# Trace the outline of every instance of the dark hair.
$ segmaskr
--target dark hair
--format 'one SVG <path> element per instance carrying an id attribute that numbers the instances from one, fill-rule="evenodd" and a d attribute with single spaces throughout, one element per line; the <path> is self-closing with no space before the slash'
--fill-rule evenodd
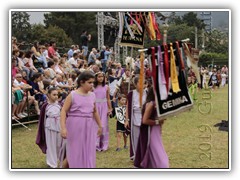
<path id="1" fill-rule="evenodd" d="M 84 83 L 90 79 L 93 78 L 94 79 L 95 78 L 94 74 L 90 71 L 86 71 L 82 72 L 78 77 L 77 82 L 77 87 L 78 89 L 81 85 L 81 80 L 83 84 Z"/>
<path id="2" fill-rule="evenodd" d="M 96 74 L 95 75 L 94 87 L 97 87 L 98 85 L 98 83 L 97 78 L 99 74 L 103 74 L 104 80 L 103 78 L 102 86 L 105 86 L 105 74 L 102 72 L 100 72 Z"/>
<path id="3" fill-rule="evenodd" d="M 33 81 L 38 78 L 42 75 L 42 73 L 38 73 L 40 72 L 33 74 L 32 78 L 30 79 Z"/>
<path id="4" fill-rule="evenodd" d="M 53 41 L 50 41 L 49 45 L 51 46 L 56 42 L 52 40 Z"/>
<path id="5" fill-rule="evenodd" d="M 119 94 L 118 96 L 118 100 L 120 100 L 122 98 L 127 98 L 125 94 Z"/>
<path id="6" fill-rule="evenodd" d="M 18 49 L 14 49 L 12 52 L 12 55 L 14 55 L 18 52 L 20 51 Z"/>
<path id="7" fill-rule="evenodd" d="M 75 57 L 79 54 L 76 52 L 74 54 L 73 52 L 73 57 Z"/>
<path id="8" fill-rule="evenodd" d="M 111 68 L 109 69 L 108 70 L 108 75 L 112 75 L 113 73 Z"/>
<path id="9" fill-rule="evenodd" d="M 58 90 L 54 87 L 52 87 L 48 89 L 48 94 L 51 94 L 53 92 L 51 91 Z"/>
<path id="10" fill-rule="evenodd" d="M 19 56 L 17 57 L 22 58 L 25 54 L 25 52 L 21 51 L 19 51 Z"/>
<path id="11" fill-rule="evenodd" d="M 27 51 L 25 55 L 26 58 L 30 58 L 33 53 L 32 51 Z"/>
<path id="12" fill-rule="evenodd" d="M 148 90 L 148 91 L 145 104 L 149 103 L 147 102 L 155 101 L 155 96 L 154 92 L 153 87 L 150 87 Z"/>
<path id="13" fill-rule="evenodd" d="M 48 64 L 48 66 L 49 68 L 54 65 L 54 62 L 53 61 L 49 61 Z"/>
<path id="14" fill-rule="evenodd" d="M 133 81 L 134 85 L 136 86 L 139 81 L 139 76 L 135 76 L 134 80 Z"/>

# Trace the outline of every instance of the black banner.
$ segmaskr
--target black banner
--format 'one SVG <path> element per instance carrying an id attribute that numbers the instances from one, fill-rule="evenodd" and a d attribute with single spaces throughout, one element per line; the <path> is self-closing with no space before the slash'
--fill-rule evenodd
<path id="1" fill-rule="evenodd" d="M 145 29 L 143 19 L 142 17 L 145 16 L 142 12 L 129 12 L 128 15 L 126 11 L 124 14 L 123 22 L 123 31 L 121 39 L 119 44 L 123 46 L 127 46 L 139 48 L 143 48 L 144 46 L 144 39 Z M 133 19 L 136 20 L 141 27 L 141 29 L 139 29 L 139 27 L 133 20 Z M 132 35 L 130 34 L 129 29 L 131 30 L 132 34 Z M 146 11 L 145 13 L 147 13 Z"/>
<path id="2" fill-rule="evenodd" d="M 186 85 L 184 70 L 180 68 L 180 58 L 176 50 L 175 50 L 174 54 L 176 62 L 176 66 L 178 73 L 178 77 L 179 87 L 181 91 L 176 93 L 173 92 L 172 87 L 170 89 L 168 93 L 168 96 L 166 100 L 161 100 L 160 95 L 160 90 L 158 84 L 159 79 L 158 74 L 159 69 L 158 67 L 159 63 L 157 64 L 155 69 L 156 71 L 156 79 L 152 78 L 152 82 L 156 81 L 157 82 L 152 85 L 157 84 L 155 88 L 154 86 L 155 92 L 155 101 L 157 106 L 157 110 L 158 116 L 161 119 L 166 119 L 166 118 L 180 113 L 188 110 L 192 108 L 193 107 L 193 103 L 190 95 L 188 91 L 187 84 Z M 157 59 L 156 55 L 155 58 Z M 170 65 L 169 66 L 171 69 Z"/>

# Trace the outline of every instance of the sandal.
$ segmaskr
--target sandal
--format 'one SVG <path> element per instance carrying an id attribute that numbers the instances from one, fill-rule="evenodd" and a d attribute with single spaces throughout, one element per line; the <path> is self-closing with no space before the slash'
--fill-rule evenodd
<path id="1" fill-rule="evenodd" d="M 19 120 L 19 118 L 17 116 L 13 115 L 12 118 L 12 120 Z"/>

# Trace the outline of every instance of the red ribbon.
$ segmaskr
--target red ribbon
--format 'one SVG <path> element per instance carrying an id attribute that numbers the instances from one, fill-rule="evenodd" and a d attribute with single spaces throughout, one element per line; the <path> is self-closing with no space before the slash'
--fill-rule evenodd
<path id="1" fill-rule="evenodd" d="M 165 76 L 166 82 L 167 92 L 169 92 L 169 65 L 168 50 L 168 45 L 166 44 L 163 45 L 164 49 L 164 62 L 165 72 Z"/>

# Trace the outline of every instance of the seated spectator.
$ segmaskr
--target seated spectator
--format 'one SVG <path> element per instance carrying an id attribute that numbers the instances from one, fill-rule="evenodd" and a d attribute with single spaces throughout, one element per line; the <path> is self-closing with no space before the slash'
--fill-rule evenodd
<path id="1" fill-rule="evenodd" d="M 44 54 L 44 52 L 46 48 L 46 47 L 41 45 L 40 47 L 39 45 L 39 56 L 36 57 L 39 63 L 42 63 L 43 68 L 46 69 L 48 67 L 47 62 L 47 60 Z"/>
<path id="2" fill-rule="evenodd" d="M 32 88 L 30 91 L 31 96 L 34 96 L 35 97 L 35 101 L 36 100 L 39 102 L 44 102 L 46 99 L 46 95 L 42 92 L 41 92 L 39 87 L 38 82 L 42 80 L 41 77 L 42 79 L 42 74 L 40 73 L 36 73 L 36 75 L 35 73 L 29 82 L 28 80 L 28 84 L 33 87 Z"/>
<path id="3" fill-rule="evenodd" d="M 38 72 L 38 71 L 34 65 L 33 62 L 32 58 L 33 54 L 31 51 L 27 51 L 25 55 L 25 58 L 23 60 L 24 66 L 28 68 L 30 72 L 29 78 L 33 76 L 33 74 Z"/>
<path id="4" fill-rule="evenodd" d="M 48 64 L 48 68 L 47 69 L 50 73 L 50 78 L 53 80 L 56 76 L 55 67 L 55 63 L 53 61 L 49 61 Z"/>
<path id="5" fill-rule="evenodd" d="M 18 65 L 19 71 L 25 71 L 26 73 L 26 79 L 29 80 L 30 74 L 30 69 L 24 65 L 24 61 L 23 60 L 25 57 L 25 52 L 21 51 L 19 52 L 18 61 Z"/>
<path id="6" fill-rule="evenodd" d="M 34 55 L 36 59 L 37 58 L 40 57 L 39 46 L 39 42 L 38 41 L 34 41 L 33 46 L 31 48 L 31 52 L 33 52 L 33 57 Z"/>
<path id="7" fill-rule="evenodd" d="M 60 61 L 60 59 L 56 57 L 53 58 L 54 64 L 54 72 L 55 70 L 56 74 L 61 74 L 59 75 L 64 76 L 64 72 L 63 68 L 59 65 Z"/>
<path id="8" fill-rule="evenodd" d="M 12 66 L 11 70 L 12 74 L 12 78 L 15 78 L 16 75 L 19 71 L 17 67 L 16 66 L 16 59 L 14 58 L 12 58 Z"/>

